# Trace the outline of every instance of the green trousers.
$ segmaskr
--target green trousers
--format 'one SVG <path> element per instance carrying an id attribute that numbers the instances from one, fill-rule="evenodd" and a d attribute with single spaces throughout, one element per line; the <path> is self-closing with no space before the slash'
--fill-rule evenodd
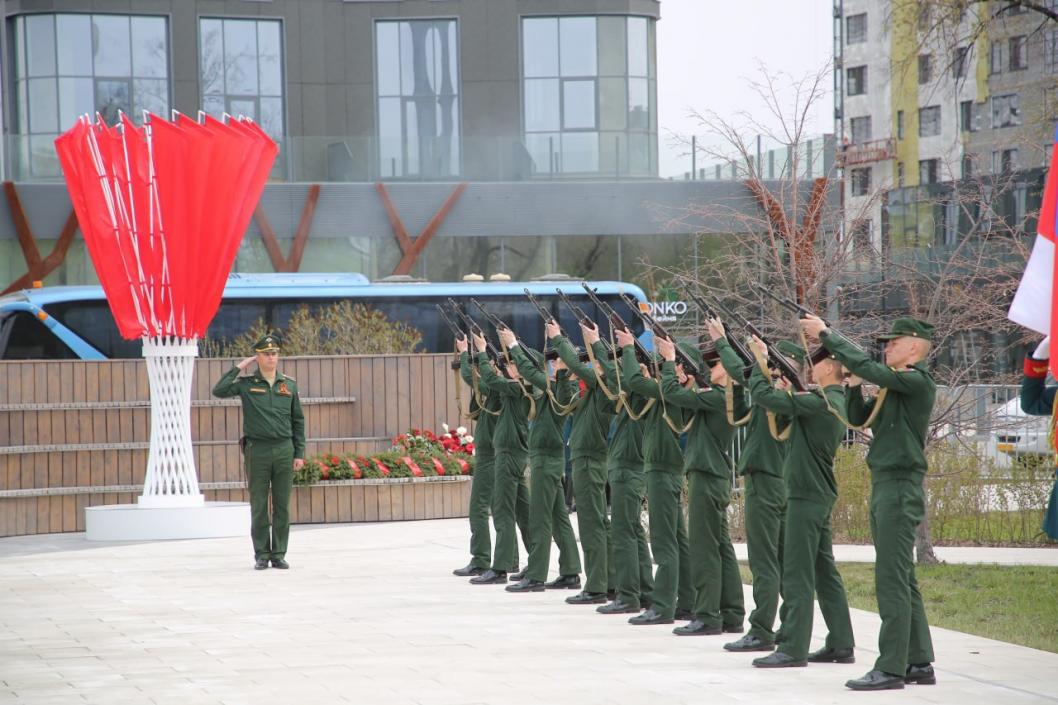
<path id="1" fill-rule="evenodd" d="M 749 617 L 750 628 L 749 634 L 767 642 L 774 642 L 776 635 L 774 628 L 777 608 L 781 621 L 785 623 L 787 610 L 785 602 L 778 610 L 779 599 L 782 592 L 782 566 L 785 532 L 786 490 L 783 478 L 760 472 L 750 472 L 744 475 L 745 523 L 749 565 L 753 578 L 752 590 L 755 606 Z"/>
<path id="2" fill-rule="evenodd" d="M 526 457 L 521 454 L 497 452 L 495 456 L 494 482 L 492 490 L 491 508 L 496 536 L 492 565 L 492 569 L 499 572 L 508 572 L 518 565 L 519 560 L 518 541 L 516 527 L 520 532 L 528 551 L 532 546 L 529 531 L 529 491 L 525 468 Z"/>
<path id="3" fill-rule="evenodd" d="M 731 491 L 731 477 L 719 477 L 700 472 L 689 472 L 688 477 L 688 538 L 690 557 L 691 577 L 696 596 L 693 609 L 695 618 L 708 626 L 742 627 L 745 616 L 744 596 L 739 568 L 728 530 L 727 509 L 730 503 Z"/>
<path id="4" fill-rule="evenodd" d="M 492 547 L 489 523 L 489 518 L 494 480 L 495 459 L 493 454 L 476 454 L 469 504 L 471 566 L 484 569 L 491 565 Z"/>
<path id="5" fill-rule="evenodd" d="M 579 551 L 565 502 L 562 484 L 565 466 L 563 455 L 549 456 L 536 454 L 530 456 L 529 554 L 526 578 L 542 581 L 546 580 L 550 563 L 551 542 L 553 538 L 559 550 L 559 575 L 577 575 L 582 571 Z"/>
<path id="6" fill-rule="evenodd" d="M 795 498 L 789 498 L 786 519 L 786 540 L 783 559 L 783 583 L 787 614 L 781 629 L 786 638 L 777 649 L 797 659 L 804 659 L 809 651 L 814 616 L 813 593 L 818 596 L 819 607 L 829 631 L 825 646 L 832 649 L 853 648 L 854 641 L 849 610 L 843 582 L 834 562 L 830 522 L 831 504 Z"/>
<path id="7" fill-rule="evenodd" d="M 686 525 L 681 505 L 684 475 L 682 471 L 651 471 L 646 473 L 646 479 L 649 515 L 650 546 L 657 565 L 651 597 L 652 608 L 663 617 L 673 618 L 677 609 L 693 610 L 694 594 L 690 573 L 690 559 Z"/>
<path id="8" fill-rule="evenodd" d="M 606 510 L 606 466 L 604 460 L 582 457 L 573 460 L 572 475 L 573 488 L 580 542 L 584 558 L 585 580 L 582 591 L 596 593 L 608 592 L 609 571 L 608 564 L 609 544 L 611 540 L 610 523 Z"/>
<path id="9" fill-rule="evenodd" d="M 916 581 L 913 551 L 916 531 L 924 516 L 924 493 L 920 482 L 913 480 L 893 480 L 874 485 L 872 489 L 870 522 L 876 550 L 875 585 L 882 625 L 879 634 L 879 655 L 874 668 L 895 675 L 903 674 L 908 664 L 924 664 L 934 661 L 932 641 L 921 595 Z"/>
<path id="10" fill-rule="evenodd" d="M 645 481 L 643 468 L 610 468 L 612 531 L 612 563 L 614 570 L 614 580 L 613 585 L 619 599 L 623 602 L 639 608 L 644 601 L 649 601 L 653 586 L 653 569 L 651 557 L 641 519 L 642 502 L 645 494 Z"/>
<path id="11" fill-rule="evenodd" d="M 251 535 L 256 559 L 284 559 L 287 550 L 290 524 L 290 504 L 293 475 L 293 445 L 290 439 L 272 441 L 247 439 L 244 454 L 245 469 L 248 480 L 251 514 Z M 271 512 L 269 506 L 271 496 Z"/>

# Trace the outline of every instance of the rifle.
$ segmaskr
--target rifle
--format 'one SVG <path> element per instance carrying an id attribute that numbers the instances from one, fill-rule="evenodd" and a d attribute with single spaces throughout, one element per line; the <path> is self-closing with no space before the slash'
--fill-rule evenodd
<path id="1" fill-rule="evenodd" d="M 816 315 L 824 324 L 828 328 L 833 329 L 833 327 L 828 321 L 801 304 L 776 294 L 762 285 L 756 284 L 757 288 L 767 296 L 775 301 L 788 310 L 797 314 L 801 320 L 809 315 Z M 863 348 L 846 336 L 841 336 L 860 351 L 865 352 Z"/>
<path id="2" fill-rule="evenodd" d="M 584 327 L 595 327 L 595 322 L 560 289 L 556 288 L 556 292 L 561 300 L 565 303 L 577 319 L 579 324 Z M 614 350 L 605 340 L 599 339 L 606 351 L 608 356 L 617 359 L 619 351 Z M 644 351 L 645 357 L 644 362 L 649 361 L 649 354 Z"/>
<path id="3" fill-rule="evenodd" d="M 441 317 L 444 322 L 450 330 L 456 340 L 461 338 L 466 339 L 467 337 L 464 331 L 458 327 L 448 314 L 441 304 L 437 304 L 436 306 Z M 451 363 L 451 370 L 459 369 L 461 363 L 457 360 Z"/>
<path id="4" fill-rule="evenodd" d="M 761 340 L 768 349 L 768 356 L 770 360 L 783 376 L 787 378 L 798 392 L 803 392 L 806 388 L 801 378 L 797 365 L 779 351 L 757 326 L 748 319 L 735 311 L 725 308 L 717 301 L 718 307 L 736 323 Z"/>
<path id="5" fill-rule="evenodd" d="M 553 323 L 559 327 L 560 334 L 565 336 L 565 333 L 558 322 L 547 308 L 525 287 L 524 292 L 530 302 L 535 308 L 545 323 Z M 548 347 L 549 341 L 545 340 L 545 349 L 544 354 L 546 360 L 553 360 L 559 358 L 557 350 Z M 581 362 L 585 362 L 590 361 L 586 351 L 578 350 L 578 357 Z"/>
<path id="6" fill-rule="evenodd" d="M 591 300 L 609 321 L 611 328 L 632 334 L 634 338 L 633 342 L 637 359 L 642 363 L 649 366 L 653 361 L 653 356 L 643 345 L 620 315 L 607 303 L 598 297 L 595 291 L 585 282 L 580 282 Z M 613 351 L 605 340 L 601 340 L 604 346 L 616 357 L 619 351 Z"/>
<path id="7" fill-rule="evenodd" d="M 489 358 L 497 364 L 501 369 L 505 369 L 507 361 L 495 348 L 484 332 L 476 322 L 466 314 L 452 298 L 448 298 L 447 301 L 452 310 L 468 329 L 472 333 L 485 339 L 486 343 L 486 352 Z"/>
<path id="8" fill-rule="evenodd" d="M 655 335 L 666 339 L 673 343 L 676 362 L 681 365 L 686 373 L 695 379 L 699 386 L 710 387 L 709 375 L 702 372 L 694 361 L 684 354 L 682 350 L 677 346 L 674 338 L 650 314 L 643 311 L 639 308 L 638 302 L 632 299 L 627 294 L 622 293 L 618 294 L 643 324 L 651 329 Z M 588 288 L 587 284 L 583 284 L 584 288 Z"/>
<path id="9" fill-rule="evenodd" d="M 470 298 L 471 303 L 475 305 L 497 331 L 506 330 L 513 330 L 503 321 L 493 314 L 488 311 L 479 301 L 474 298 Z M 553 360 L 558 358 L 557 351 L 551 350 L 544 351 L 545 360 Z"/>
<path id="10" fill-rule="evenodd" d="M 691 299 L 708 317 L 722 319 L 722 318 L 735 319 L 736 315 L 722 305 L 719 301 L 714 299 L 712 303 L 702 295 L 689 292 Z M 744 362 L 750 365 L 754 364 L 754 357 L 752 353 L 738 337 L 729 331 L 725 331 L 725 336 L 728 342 Z M 735 323 L 740 323 L 737 319 Z M 739 316 L 737 318 L 745 319 Z"/>

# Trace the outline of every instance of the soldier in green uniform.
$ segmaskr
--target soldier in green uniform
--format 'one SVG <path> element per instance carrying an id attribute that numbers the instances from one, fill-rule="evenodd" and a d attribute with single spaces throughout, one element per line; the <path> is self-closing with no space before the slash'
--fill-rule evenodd
<path id="1" fill-rule="evenodd" d="M 579 535 L 584 557 L 585 579 L 582 591 L 565 599 L 568 604 L 601 604 L 606 602 L 609 589 L 610 573 L 608 562 L 610 535 L 610 523 L 606 510 L 606 472 L 607 438 L 613 415 L 613 407 L 598 385 L 596 374 L 590 366 L 580 361 L 577 351 L 563 335 L 557 323 L 550 322 L 544 325 L 546 336 L 572 374 L 585 384 L 586 390 L 572 414 L 572 428 L 569 442 L 571 451 L 573 492 L 576 505 Z"/>
<path id="2" fill-rule="evenodd" d="M 673 368 L 666 366 L 662 373 L 662 391 L 666 404 L 682 407 L 693 422 L 688 430 L 684 452 L 684 469 L 688 476 L 688 536 L 691 575 L 695 593 L 694 620 L 673 630 L 679 636 L 742 633 L 745 610 L 741 576 L 728 530 L 727 511 L 731 499 L 733 470 L 728 450 L 734 434 L 734 426 L 728 423 L 727 413 L 729 402 L 734 416 L 741 418 L 747 412 L 742 386 L 731 384 L 715 350 L 710 347 L 707 360 L 694 346 L 684 345 L 680 349 L 702 370 L 708 363 L 710 388 L 700 389 L 694 379 L 688 376 L 684 385 L 679 382 Z M 663 360 L 675 362 L 675 346 L 668 339 L 656 338 L 656 346 Z"/>
<path id="3" fill-rule="evenodd" d="M 694 592 L 690 577 L 690 560 L 686 526 L 681 505 L 685 466 L 678 440 L 684 426 L 684 415 L 680 407 L 666 404 L 658 380 L 648 378 L 636 358 L 632 333 L 614 331 L 621 350 L 622 382 L 626 389 L 645 398 L 657 400 L 643 419 L 643 451 L 648 500 L 650 544 L 657 566 L 651 598 L 651 607 L 628 621 L 635 625 L 672 624 L 678 613 L 690 617 L 694 602 Z M 676 374 L 681 379 L 685 377 L 682 368 L 677 369 L 672 361 L 663 361 L 661 370 Z"/>
<path id="4" fill-rule="evenodd" d="M 460 376 L 472 391 L 470 406 L 472 418 L 477 422 L 474 430 L 475 462 L 468 513 L 471 534 L 470 543 L 471 559 L 467 566 L 453 570 L 453 574 L 460 577 L 472 577 L 481 575 L 490 567 L 492 558 L 492 544 L 489 526 L 495 471 L 495 454 L 493 446 L 493 434 L 497 418 L 501 411 L 500 395 L 488 395 L 479 380 L 476 363 L 469 353 L 467 339 L 463 337 L 455 341 L 456 349 L 460 356 Z M 528 541 L 528 495 L 522 490 L 516 500 L 516 520 L 524 541 Z M 516 544 L 515 549 L 514 570 L 517 570 L 518 554 Z"/>
<path id="5" fill-rule="evenodd" d="M 752 588 L 755 606 L 749 617 L 749 632 L 740 639 L 724 645 L 727 651 L 772 651 L 780 637 L 774 629 L 776 614 L 785 622 L 786 604 L 779 608 L 779 599 L 782 592 L 782 567 L 787 497 L 782 471 L 787 444 L 774 436 L 767 420 L 767 410 L 753 399 L 748 417 L 731 415 L 737 425 L 748 424 L 736 471 L 744 478 L 744 514 L 749 566 L 753 576 Z M 709 321 L 709 332 L 724 367 L 731 379 L 743 379 L 744 362 L 726 340 L 723 324 L 718 320 Z M 781 353 L 800 363 L 804 362 L 805 350 L 785 340 L 775 345 Z M 786 429 L 788 419 L 782 416 L 774 416 L 777 435 Z"/>
<path id="6" fill-rule="evenodd" d="M 492 436 L 495 459 L 491 506 L 496 535 L 495 547 L 491 567 L 469 581 L 474 585 L 507 583 L 509 567 L 517 564 L 518 554 L 516 524 L 516 505 L 519 494 L 528 494 L 528 484 L 525 474 L 528 452 L 527 440 L 528 424 L 531 406 L 531 397 L 525 389 L 516 365 L 509 360 L 505 368 L 505 377 L 498 374 L 485 351 L 487 346 L 484 337 L 472 335 L 476 352 L 481 384 L 485 387 L 487 394 L 499 397 L 501 408 Z M 527 548 L 531 550 L 531 542 L 527 540 Z"/>
<path id="7" fill-rule="evenodd" d="M 528 446 L 530 468 L 529 553 L 526 571 L 521 581 L 506 587 L 508 592 L 535 592 L 544 590 L 549 566 L 552 538 L 559 548 L 559 577 L 568 589 L 579 589 L 581 565 L 579 551 L 564 500 L 562 481 L 565 467 L 563 425 L 577 395 L 577 385 L 560 359 L 555 361 L 553 379 L 546 368 L 548 364 L 542 355 L 521 345 L 512 330 L 502 329 L 497 332 L 515 362 L 520 373 L 537 391 L 534 395 L 536 415 L 529 425 Z"/>
<path id="8" fill-rule="evenodd" d="M 648 604 L 653 586 L 653 565 L 641 519 L 641 509 L 646 490 L 642 449 L 642 425 L 639 420 L 654 402 L 621 388 L 618 365 L 607 355 L 607 350 L 600 340 L 598 328 L 581 325 L 584 344 L 591 347 L 595 361 L 599 386 L 608 398 L 612 396 L 617 405 L 607 457 L 608 478 L 610 489 L 612 545 L 611 564 L 614 576 L 614 600 L 598 607 L 597 611 L 603 614 L 637 613 Z"/>
<path id="9" fill-rule="evenodd" d="M 847 403 L 847 417 L 852 424 L 870 426 L 874 435 L 867 458 L 872 480 L 870 519 L 876 552 L 875 585 L 882 625 L 879 634 L 879 656 L 872 671 L 845 684 L 853 690 L 900 689 L 907 683 L 935 684 L 934 656 L 927 618 L 915 576 L 913 550 L 916 531 L 926 512 L 922 481 L 927 470 L 924 446 L 937 388 L 926 366 L 933 326 L 915 318 L 896 318 L 890 334 L 882 337 L 886 342 L 884 364 L 871 361 L 870 356 L 827 327 L 819 317 L 808 316 L 800 323 L 806 335 L 817 339 L 853 373 Z M 861 394 L 860 379 L 879 385 L 879 394 L 868 400 Z"/>
<path id="10" fill-rule="evenodd" d="M 751 345 L 759 363 L 753 370 L 749 381 L 752 398 L 766 409 L 790 417 L 788 451 L 783 470 L 787 488 L 788 501 L 783 569 L 784 600 L 787 604 L 787 616 L 782 628 L 785 638 L 774 653 L 755 659 L 752 665 L 764 668 L 805 666 L 809 653 L 814 609 L 813 594 L 817 594 L 820 608 L 829 631 L 824 648 L 810 655 L 813 661 L 853 662 L 854 640 L 845 590 L 833 559 L 830 516 L 838 492 L 833 466 L 835 454 L 845 433 L 845 425 L 837 415 L 846 402 L 840 362 L 824 355 L 812 366 L 812 378 L 820 388 L 802 393 L 790 393 L 788 389 L 775 389 L 766 375 L 767 348 L 755 337 Z"/>
<path id="11" fill-rule="evenodd" d="M 303 467 L 306 447 L 304 418 L 295 379 L 279 372 L 278 363 L 281 339 L 277 334 L 267 334 L 254 345 L 255 355 L 244 359 L 226 373 L 213 388 L 212 394 L 218 398 L 240 397 L 243 410 L 243 452 L 251 506 L 251 533 L 255 556 L 255 569 L 262 570 L 271 566 L 281 569 L 289 569 L 286 559 L 289 531 L 289 512 L 293 472 Z M 250 373 L 249 366 L 257 362 L 257 371 Z M 271 516 L 268 510 L 271 494 Z"/>

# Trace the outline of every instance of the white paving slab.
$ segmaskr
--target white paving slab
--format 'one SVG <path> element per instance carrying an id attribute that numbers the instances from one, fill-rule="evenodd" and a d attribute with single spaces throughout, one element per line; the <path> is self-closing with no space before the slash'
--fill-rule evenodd
<path id="1" fill-rule="evenodd" d="M 852 693 L 842 683 L 867 671 L 873 662 L 879 621 L 872 612 L 852 611 L 860 663 L 778 671 L 754 670 L 749 656 L 725 653 L 720 647 L 727 637 L 677 638 L 665 627 L 631 627 L 622 617 L 597 615 L 592 608 L 564 605 L 565 591 L 512 596 L 498 586 L 471 586 L 449 572 L 466 561 L 467 526 L 465 519 L 297 528 L 291 537 L 291 571 L 253 571 L 248 538 L 142 543 L 89 544 L 81 534 L 0 539 L 0 703 L 153 703 L 166 704 L 359 703 L 409 705 L 679 703 L 922 703 L 985 704 L 1058 703 L 1058 655 L 934 628 L 939 684 L 883 693 Z M 942 549 L 945 560 L 1047 563 L 1058 551 L 994 556 L 989 549 Z M 874 550 L 869 547 L 837 547 L 839 561 Z"/>

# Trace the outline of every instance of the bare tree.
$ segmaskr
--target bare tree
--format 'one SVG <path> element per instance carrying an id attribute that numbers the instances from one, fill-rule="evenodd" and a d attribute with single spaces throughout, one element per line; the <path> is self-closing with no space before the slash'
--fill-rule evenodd
<path id="1" fill-rule="evenodd" d="M 768 333 L 796 339 L 800 330 L 794 317 L 765 298 L 754 285 L 759 284 L 827 315 L 844 333 L 868 346 L 899 315 L 913 315 L 935 322 L 934 374 L 944 390 L 935 408 L 929 435 L 930 445 L 977 451 L 968 439 L 993 430 L 996 422 L 968 408 L 976 402 L 969 383 L 1014 381 L 1013 375 L 997 380 L 993 361 L 1016 343 L 1016 330 L 1004 316 L 1027 259 L 1025 187 L 1011 173 L 891 192 L 887 183 L 876 184 L 867 196 L 843 203 L 841 174 L 835 171 L 807 181 L 800 161 L 813 105 L 823 98 L 831 74 L 828 67 L 798 80 L 760 68 L 760 79 L 751 84 L 764 105 L 767 123 L 746 112 L 730 120 L 709 112 L 698 115 L 702 124 L 727 147 L 702 149 L 706 154 L 733 162 L 746 188 L 744 195 L 727 202 L 688 205 L 681 211 L 662 214 L 673 221 L 725 223 L 730 234 L 699 236 L 715 245 L 696 249 L 709 254 L 662 273 L 686 286 L 706 291 L 747 314 Z M 763 180 L 752 134 L 765 134 L 772 141 L 788 145 L 789 160 L 778 179 Z M 863 236 L 858 224 L 868 222 L 881 203 L 889 214 L 889 238 L 880 243 Z M 922 524 L 917 548 L 920 561 L 934 560 L 928 520 Z M 979 338 L 986 353 L 956 354 Z M 905 220 L 914 214 L 914 224 L 892 222 L 902 207 Z M 896 192 L 908 203 L 894 202 Z"/>

